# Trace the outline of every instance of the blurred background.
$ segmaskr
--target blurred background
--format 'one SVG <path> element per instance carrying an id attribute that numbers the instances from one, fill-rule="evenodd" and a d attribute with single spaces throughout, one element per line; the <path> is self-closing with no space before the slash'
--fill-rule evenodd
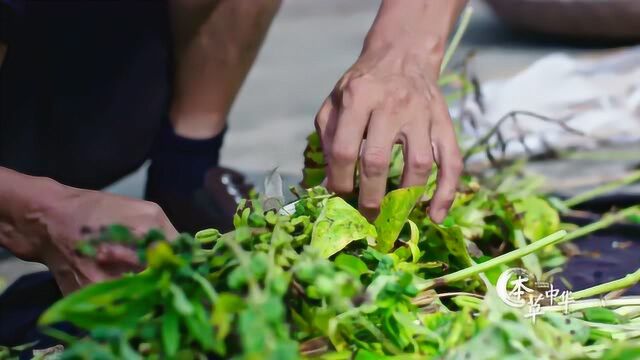
<path id="1" fill-rule="evenodd" d="M 363 39 L 377 12 L 379 0 L 290 0 L 283 3 L 248 79 L 244 85 L 230 115 L 229 129 L 222 152 L 222 164 L 244 172 L 259 183 L 267 172 L 277 167 L 282 174 L 300 177 L 306 136 L 312 131 L 315 113 L 338 79 L 357 57 L 361 49 Z M 580 57 L 600 56 L 620 47 L 632 45 L 634 41 L 593 37 L 571 38 L 520 31 L 514 31 L 499 18 L 486 1 L 472 0 L 473 16 L 452 63 L 457 64 L 471 52 L 475 54 L 469 64 L 469 73 L 478 78 L 481 84 L 492 80 L 508 78 L 523 70 L 540 58 L 555 52 L 561 52 Z M 141 197 L 145 171 L 141 171 L 109 188 L 115 192 Z M 493 1 L 501 11 L 511 11 L 501 5 L 512 1 Z M 593 3 L 593 1 L 546 1 L 550 3 Z M 540 17 L 537 11 L 523 17 L 530 19 Z M 588 18 L 586 26 L 593 28 Z M 536 7 L 544 2 L 536 1 Z M 633 4 L 634 0 L 622 2 Z M 557 12 L 557 6 L 550 11 Z"/>
<path id="2" fill-rule="evenodd" d="M 222 164 L 245 173 L 249 179 L 259 185 L 266 174 L 276 167 L 290 184 L 300 179 L 306 136 L 312 131 L 315 113 L 342 73 L 353 63 L 360 51 L 364 37 L 377 11 L 379 2 L 374 0 L 285 0 L 276 18 L 255 64 L 231 112 L 228 131 L 222 153 Z M 549 54 L 560 52 L 572 59 L 597 59 L 617 53 L 622 49 L 633 49 L 634 38 L 600 36 L 602 29 L 618 30 L 606 19 L 619 19 L 613 22 L 632 34 L 639 34 L 638 21 L 624 25 L 623 18 L 583 6 L 583 11 L 595 13 L 596 22 L 565 6 L 570 3 L 606 3 L 613 10 L 621 11 L 619 6 L 626 5 L 628 10 L 622 13 L 638 18 L 640 1 L 553 1 L 561 10 L 551 8 L 548 12 L 512 5 L 521 1 L 492 1 L 494 9 L 485 1 L 472 0 L 473 17 L 451 64 L 459 64 L 473 52 L 467 68 L 468 75 L 497 93 L 501 82 L 512 78 Z M 530 168 L 547 176 L 556 185 L 566 191 L 618 177 L 638 166 L 640 150 L 638 142 L 630 141 L 621 146 L 612 145 L 594 155 L 582 155 L 531 164 Z M 147 169 L 143 168 L 110 187 L 108 191 L 141 198 Z M 508 15 L 511 23 L 521 20 L 527 25 L 561 24 L 552 31 L 569 33 L 570 37 L 515 30 L 499 18 L 495 10 L 501 15 Z M 0 276 L 9 282 L 22 273 L 41 268 L 39 265 L 6 259 L 0 262 Z M 627 79 L 638 74 L 637 66 L 620 75 Z M 640 105 L 629 113 L 640 123 Z M 640 89 L 640 78 L 632 79 L 636 85 L 630 89 Z M 460 115 L 465 106 L 451 110 L 454 115 Z M 552 1 L 525 1 L 535 6 Z M 576 24 L 569 22 L 571 16 L 579 18 Z M 545 93 L 535 90 L 535 95 L 543 97 Z M 638 192 L 637 188 L 628 188 L 624 191 Z M 553 16 L 560 16 L 567 21 L 558 21 Z M 558 84 L 547 83 L 550 90 Z M 587 30 L 586 36 L 574 36 Z M 609 120 L 614 124 L 620 118 Z"/>

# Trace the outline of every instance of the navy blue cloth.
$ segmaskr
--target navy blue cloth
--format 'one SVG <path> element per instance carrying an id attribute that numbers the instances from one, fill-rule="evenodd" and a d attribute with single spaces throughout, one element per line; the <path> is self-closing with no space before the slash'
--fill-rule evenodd
<path id="1" fill-rule="evenodd" d="M 167 113 L 170 95 L 171 63 L 170 29 L 166 1 L 62 1 L 0 0 L 2 17 L 2 37 L 8 40 L 8 51 L 0 72 L 0 165 L 25 173 L 51 177 L 68 185 L 97 189 L 104 187 L 137 168 L 147 159 L 155 137 Z"/>
<path id="2" fill-rule="evenodd" d="M 151 164 L 148 170 L 148 176 L 145 199 L 154 200 L 163 194 L 190 195 L 195 191 L 203 187 L 204 178 L 207 170 L 218 165 L 220 149 L 223 143 L 226 128 L 217 136 L 207 139 L 188 139 L 176 134 L 169 121 L 166 121 L 158 135 L 150 156 Z"/>
<path id="3" fill-rule="evenodd" d="M 51 347 L 60 342 L 41 333 L 37 326 L 38 319 L 42 313 L 62 296 L 50 272 L 39 272 L 22 276 L 4 291 L 0 297 L 0 345 L 9 346 L 18 346 L 36 342 L 33 348 L 40 349 Z M 56 328 L 71 334 L 79 334 L 78 330 L 73 328 L 70 324 L 58 324 Z"/>

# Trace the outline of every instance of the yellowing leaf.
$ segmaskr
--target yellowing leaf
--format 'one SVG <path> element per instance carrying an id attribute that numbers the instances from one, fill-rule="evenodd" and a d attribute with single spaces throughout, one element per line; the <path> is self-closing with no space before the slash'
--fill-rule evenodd
<path id="1" fill-rule="evenodd" d="M 389 252 L 393 247 L 394 242 L 396 241 L 413 208 L 424 192 L 424 186 L 416 186 L 412 187 L 399 189 L 392 191 L 385 196 L 382 202 L 380 213 L 374 222 L 378 235 L 377 244 L 376 249 L 384 253 Z"/>
<path id="2" fill-rule="evenodd" d="M 175 255 L 169 244 L 165 242 L 160 242 L 147 249 L 147 258 L 148 266 L 151 268 L 157 269 L 167 265 L 178 265 L 182 262 L 179 257 Z"/>
<path id="3" fill-rule="evenodd" d="M 529 240 L 534 241 L 542 238 L 550 234 L 559 230 L 560 220 L 558 212 L 548 202 L 541 198 L 532 196 L 517 201 L 515 204 L 516 211 L 523 214 L 523 231 L 525 235 Z"/>
<path id="4" fill-rule="evenodd" d="M 372 242 L 376 236 L 376 229 L 354 208 L 339 197 L 334 197 L 327 200 L 320 214 L 313 227 L 312 234 L 311 247 L 320 250 L 321 256 L 327 258 L 343 249 L 350 243 L 356 240 L 366 239 Z"/>

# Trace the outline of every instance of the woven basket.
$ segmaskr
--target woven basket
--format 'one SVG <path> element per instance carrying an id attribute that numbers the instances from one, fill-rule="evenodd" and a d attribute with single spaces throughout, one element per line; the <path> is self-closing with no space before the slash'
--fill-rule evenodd
<path id="1" fill-rule="evenodd" d="M 514 28 L 550 35 L 555 35 L 584 40 L 610 40 L 623 41 L 640 40 L 640 0 L 486 0 L 491 6 L 497 15 Z"/>

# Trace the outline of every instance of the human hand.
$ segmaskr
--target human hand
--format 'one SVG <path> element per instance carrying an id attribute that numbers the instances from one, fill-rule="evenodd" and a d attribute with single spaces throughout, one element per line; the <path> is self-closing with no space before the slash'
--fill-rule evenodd
<path id="1" fill-rule="evenodd" d="M 421 57 L 401 50 L 386 47 L 369 51 L 365 50 L 356 63 L 344 74 L 320 109 L 316 117 L 316 126 L 321 138 L 327 162 L 327 186 L 338 193 L 351 193 L 354 188 L 354 174 L 358 158 L 360 162 L 360 181 L 359 206 L 362 213 L 372 220 L 378 212 L 381 200 L 385 194 L 392 146 L 398 142 L 402 144 L 405 162 L 401 185 L 405 187 L 425 184 L 435 162 L 438 167 L 437 189 L 431 201 L 429 215 L 433 221 L 442 222 L 455 196 L 458 179 L 463 167 L 460 152 L 446 103 L 437 85 L 440 63 L 436 60 Z"/>
<path id="2" fill-rule="evenodd" d="M 105 244 L 98 247 L 95 259 L 83 257 L 76 252 L 77 242 L 84 239 L 104 226 L 117 223 L 129 227 L 135 234 L 143 234 L 153 228 L 162 230 L 169 240 L 177 237 L 177 232 L 160 207 L 153 203 L 95 191 L 77 189 L 50 183 L 43 188 L 34 189 L 43 195 L 40 200 L 36 201 L 20 216 L 16 216 L 12 226 L 4 223 L 0 236 L 8 246 L 9 250 L 22 259 L 41 262 L 49 267 L 63 293 L 66 294 L 82 286 L 120 276 L 124 272 L 141 270 L 134 251 L 119 245 Z M 10 237 L 12 241 L 5 241 Z"/>

